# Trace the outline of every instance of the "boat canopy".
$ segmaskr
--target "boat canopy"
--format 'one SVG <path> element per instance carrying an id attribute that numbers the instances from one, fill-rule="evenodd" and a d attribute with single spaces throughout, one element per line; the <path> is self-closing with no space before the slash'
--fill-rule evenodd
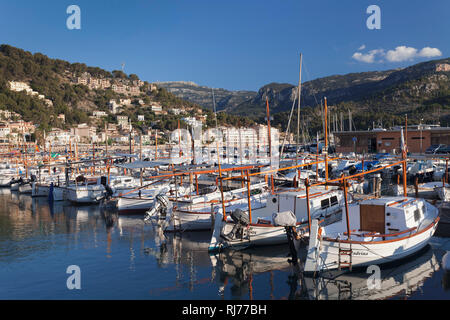
<path id="1" fill-rule="evenodd" d="M 136 161 L 128 163 L 116 164 L 114 165 L 117 167 L 127 169 L 137 169 L 148 168 L 152 168 L 160 166 L 166 166 L 173 163 L 170 161 L 165 161 L 161 160 L 163 161 Z"/>

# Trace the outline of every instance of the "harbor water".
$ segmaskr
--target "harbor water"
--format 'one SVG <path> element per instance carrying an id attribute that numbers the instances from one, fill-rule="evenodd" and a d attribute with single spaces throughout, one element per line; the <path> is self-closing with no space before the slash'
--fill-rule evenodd
<path id="1" fill-rule="evenodd" d="M 209 299 L 241 300 L 263 299 L 450 299 L 450 275 L 442 268 L 441 261 L 445 253 L 450 250 L 450 239 L 443 234 L 433 237 L 429 245 L 419 253 L 395 265 L 381 268 L 380 287 L 372 288 L 368 285 L 369 273 L 363 271 L 350 274 L 344 274 L 332 279 L 322 277 L 306 278 L 288 262 L 288 245 L 275 246 L 267 248 L 225 252 L 217 255 L 210 255 L 207 250 L 210 238 L 210 232 L 184 232 L 180 234 L 164 234 L 156 224 L 144 223 L 142 216 L 122 216 L 101 210 L 98 206 L 74 206 L 66 202 L 56 202 L 50 205 L 46 198 L 34 198 L 5 189 L 0 189 L 0 299 Z M 78 266 L 80 271 L 80 289 L 68 289 L 71 275 L 70 266 Z"/>

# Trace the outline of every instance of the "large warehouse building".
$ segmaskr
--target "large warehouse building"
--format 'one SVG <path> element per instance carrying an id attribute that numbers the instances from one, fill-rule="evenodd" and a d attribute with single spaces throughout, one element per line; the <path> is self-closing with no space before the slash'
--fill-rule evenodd
<path id="1" fill-rule="evenodd" d="M 359 153 L 382 153 L 386 152 L 400 154 L 401 142 L 401 131 L 405 127 L 395 127 L 391 129 L 374 129 L 370 131 L 348 131 L 334 132 L 334 136 L 336 145 L 336 151 L 340 153 L 356 152 Z M 450 127 L 442 127 L 435 125 L 417 125 L 413 126 L 409 126 L 406 134 L 407 138 L 408 151 L 412 153 L 424 153 L 427 148 L 432 145 L 441 144 L 450 145 Z"/>

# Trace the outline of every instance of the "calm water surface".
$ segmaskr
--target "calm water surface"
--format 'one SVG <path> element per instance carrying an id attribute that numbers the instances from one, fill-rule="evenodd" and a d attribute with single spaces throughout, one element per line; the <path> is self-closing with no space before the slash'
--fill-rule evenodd
<path id="1" fill-rule="evenodd" d="M 434 237 L 430 245 L 419 254 L 395 266 L 382 269 L 381 290 L 367 290 L 367 274 L 363 272 L 340 276 L 334 279 L 323 278 L 313 279 L 303 277 L 287 263 L 288 246 L 278 246 L 267 248 L 225 253 L 218 256 L 210 256 L 207 251 L 210 236 L 210 232 L 186 232 L 179 235 L 164 235 L 157 226 L 143 223 L 142 216 L 124 217 L 102 211 L 96 206 L 75 207 L 65 202 L 49 205 L 46 199 L 20 195 L 7 189 L 0 189 L 0 299 L 329 299 L 450 299 L 450 276 L 441 269 L 441 258 L 450 248 L 450 238 Z M 78 265 L 81 270 L 81 290 L 68 290 L 66 284 L 69 275 L 66 271 L 69 265 Z"/>

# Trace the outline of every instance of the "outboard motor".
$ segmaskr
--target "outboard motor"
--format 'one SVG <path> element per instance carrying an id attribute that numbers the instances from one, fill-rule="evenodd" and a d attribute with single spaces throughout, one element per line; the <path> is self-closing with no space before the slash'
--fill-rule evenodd
<path id="1" fill-rule="evenodd" d="M 169 204 L 169 200 L 167 196 L 163 194 L 158 194 L 155 199 L 153 208 L 149 210 L 146 212 L 146 216 L 143 221 L 147 221 L 152 218 L 156 218 L 158 215 L 161 216 L 166 215 L 168 206 Z"/>
<path id="2" fill-rule="evenodd" d="M 230 215 L 233 220 L 235 223 L 235 225 L 230 233 L 226 235 L 223 235 L 225 239 L 230 240 L 238 239 L 238 238 L 242 239 L 244 234 L 243 235 L 244 228 L 246 228 L 250 223 L 249 217 L 247 213 L 242 210 L 238 208 L 237 210 L 232 211 Z"/>
<path id="3" fill-rule="evenodd" d="M 281 226 L 285 228 L 287 238 L 289 246 L 291 259 L 288 259 L 288 262 L 292 263 L 295 267 L 298 263 L 298 255 L 297 253 L 299 249 L 301 236 L 298 234 L 296 229 L 297 221 L 295 214 L 291 211 L 283 211 L 285 212 L 274 213 L 272 217 L 273 223 L 276 226 Z"/>
<path id="4" fill-rule="evenodd" d="M 108 200 L 109 199 L 113 196 L 114 192 L 111 187 L 107 184 L 107 177 L 103 176 L 102 175 L 100 182 L 104 187 L 106 192 L 104 199 Z"/>

